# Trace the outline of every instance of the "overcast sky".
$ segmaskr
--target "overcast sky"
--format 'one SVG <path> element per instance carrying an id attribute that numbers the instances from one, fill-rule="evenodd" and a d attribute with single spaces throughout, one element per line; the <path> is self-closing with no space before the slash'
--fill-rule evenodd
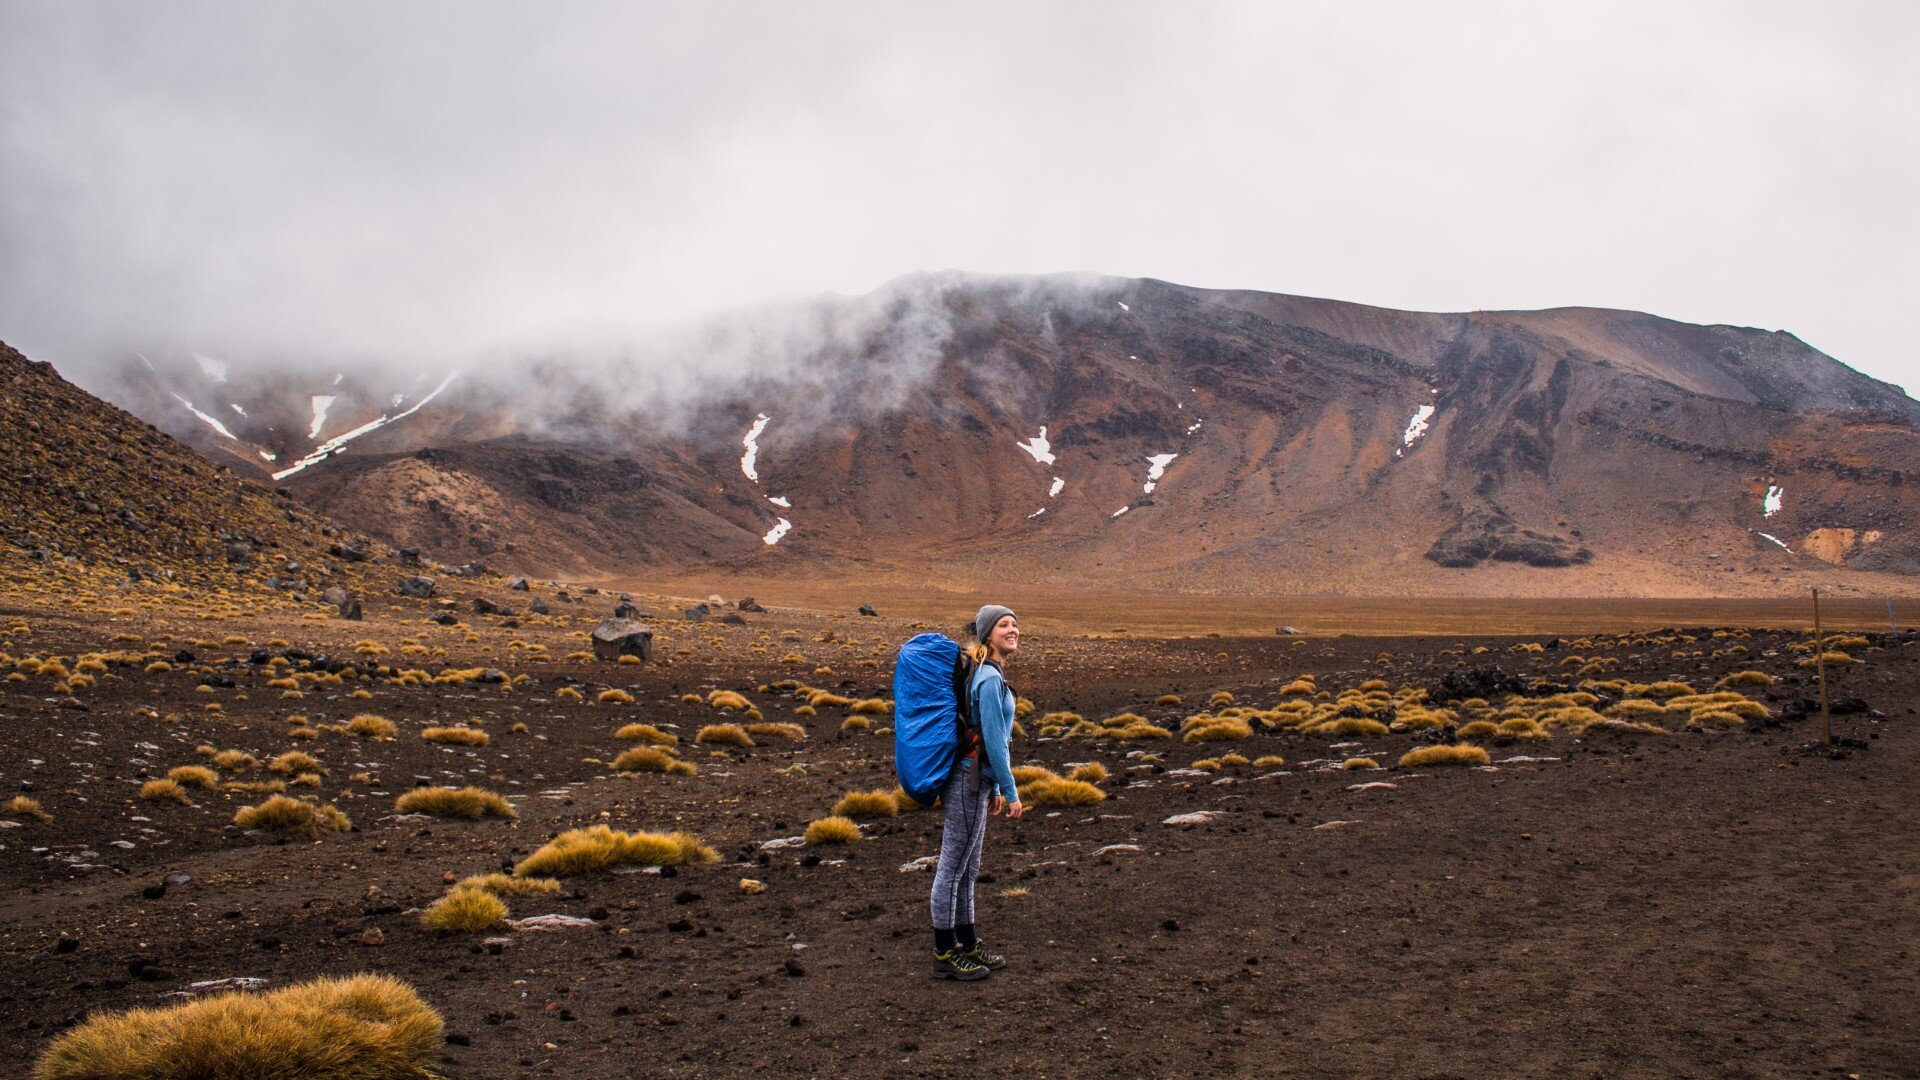
<path id="1" fill-rule="evenodd" d="M 668 321 L 765 298 L 866 290 L 911 270 L 1088 271 L 1441 310 L 1590 305 L 1635 308 L 1681 319 L 1787 329 L 1861 371 L 1920 390 L 1913 312 L 1920 281 L 1920 8 L 1912 3 L 1130 3 L 352 3 L 0 1 L 0 339 L 67 366 L 124 346 L 193 348 L 237 357 L 326 356 L 437 364 Z"/>

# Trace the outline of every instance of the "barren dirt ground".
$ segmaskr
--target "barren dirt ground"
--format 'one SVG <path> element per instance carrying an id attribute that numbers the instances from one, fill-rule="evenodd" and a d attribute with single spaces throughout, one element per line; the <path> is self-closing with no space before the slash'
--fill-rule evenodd
<path id="1" fill-rule="evenodd" d="M 39 800 L 49 821 L 18 815 L 0 831 L 0 1051 L 22 1063 L 90 1012 L 160 1004 L 202 980 L 385 971 L 410 982 L 447 1017 L 447 1046 L 433 1067 L 449 1076 L 955 1075 L 1014 1070 L 1038 1075 L 1259 1073 L 1320 1077 L 1920 1076 L 1920 1002 L 1911 991 L 1920 931 L 1920 636 L 1871 635 L 1834 674 L 1836 749 L 1812 748 L 1811 674 L 1797 666 L 1805 619 L 1782 609 L 1771 631 L 1715 607 L 1662 609 L 1671 619 L 1561 612 L 1558 635 L 1340 637 L 1303 615 L 1305 635 L 1098 639 L 1054 629 L 1038 607 L 1009 681 L 1037 706 L 1013 752 L 1019 764 L 1104 763 L 1106 800 L 992 823 L 980 893 L 981 929 L 1012 963 L 982 984 L 937 983 L 928 977 L 927 872 L 905 867 L 938 849 L 937 814 L 874 819 L 850 846 L 764 848 L 826 814 L 844 792 L 893 787 L 889 735 L 841 730 L 845 707 L 796 716 L 800 701 L 769 684 L 788 678 L 850 697 L 889 696 L 890 650 L 917 629 L 907 620 L 776 609 L 733 627 L 682 622 L 679 600 L 635 596 L 661 617 L 653 664 L 567 660 L 613 602 L 603 593 L 569 605 L 538 585 L 553 617 L 474 615 L 474 594 L 524 609 L 529 595 L 456 584 L 458 624 L 432 625 L 428 605 L 375 599 L 363 624 L 133 599 L 109 607 L 0 605 L 0 652 L 11 659 L 123 652 L 68 698 L 37 673 L 0 685 L 0 784 Z M 1264 710 L 1303 672 L 1331 697 L 1377 678 L 1396 691 L 1494 664 L 1541 684 L 1531 698 L 1593 680 L 1683 681 L 1702 691 L 1737 669 L 1770 672 L 1775 684 L 1742 688 L 1772 715 L 1702 732 L 1670 718 L 1665 734 L 1597 726 L 1535 738 L 1481 737 L 1492 767 L 1397 768 L 1399 756 L 1437 733 L 1337 736 L 1273 730 L 1226 742 L 1038 737 L 1041 713 L 1070 710 L 1094 721 L 1128 710 L 1176 729 L 1220 690 Z M 694 831 L 722 853 L 716 865 L 567 877 L 558 896 L 508 898 L 515 918 L 558 912 L 592 920 L 586 928 L 437 935 L 418 920 L 450 879 L 509 866 L 564 829 L 594 824 Z M 196 747 L 319 757 L 327 772 L 307 793 L 348 813 L 353 831 L 292 843 L 241 832 L 231 818 L 263 794 L 191 790 L 191 806 L 140 799 L 140 782 L 207 759 Z M 690 736 L 724 716 L 682 694 L 740 690 L 772 720 L 802 723 L 807 740 L 713 751 Z M 393 798 L 419 783 L 475 784 L 509 796 L 518 820 L 470 822 L 395 816 Z M 695 776 L 613 774 L 617 728 L 639 720 L 680 734 Z M 267 685 L 289 648 L 364 665 L 364 679 L 301 681 L 298 699 Z M 427 671 L 486 666 L 526 681 L 400 685 L 375 666 Z M 423 742 L 424 727 L 467 720 L 490 734 L 483 748 Z M 330 729 L 360 712 L 394 720 L 398 737 L 373 741 Z M 1163 823 L 1196 810 L 1215 812 L 1199 826 Z M 605 688 L 629 690 L 633 704 L 598 703 Z M 945 629 L 978 601 L 957 596 Z M 317 737 L 290 739 L 296 713 Z"/>

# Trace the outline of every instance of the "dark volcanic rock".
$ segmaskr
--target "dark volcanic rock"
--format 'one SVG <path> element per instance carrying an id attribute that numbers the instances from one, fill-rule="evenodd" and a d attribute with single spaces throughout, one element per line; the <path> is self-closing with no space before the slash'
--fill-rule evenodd
<path id="1" fill-rule="evenodd" d="M 1438 705 L 1476 697 L 1491 700 L 1508 693 L 1525 693 L 1527 689 L 1525 681 L 1517 675 L 1507 673 L 1497 665 L 1448 672 L 1428 692 L 1428 702 Z"/>
<path id="2" fill-rule="evenodd" d="M 643 661 L 651 660 L 652 642 L 652 631 L 643 624 L 633 620 L 614 619 L 603 623 L 592 632 L 591 638 L 596 659 L 615 660 L 624 655 L 632 655 Z"/>

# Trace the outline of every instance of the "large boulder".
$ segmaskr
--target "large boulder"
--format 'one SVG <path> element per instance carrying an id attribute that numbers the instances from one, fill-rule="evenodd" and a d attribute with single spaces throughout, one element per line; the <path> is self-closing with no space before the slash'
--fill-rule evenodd
<path id="1" fill-rule="evenodd" d="M 425 576 L 417 575 L 400 579 L 396 585 L 396 591 L 405 596 L 423 599 L 433 597 L 436 587 L 433 579 Z"/>
<path id="2" fill-rule="evenodd" d="M 651 660 L 652 642 L 652 632 L 644 623 L 628 619 L 614 619 L 604 622 L 591 633 L 591 640 L 596 658 L 604 660 L 615 660 L 624 655 L 632 655 L 643 661 Z"/>

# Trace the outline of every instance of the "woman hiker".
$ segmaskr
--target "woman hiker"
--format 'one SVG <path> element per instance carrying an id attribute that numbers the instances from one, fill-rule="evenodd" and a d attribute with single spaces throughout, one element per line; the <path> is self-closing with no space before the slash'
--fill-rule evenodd
<path id="1" fill-rule="evenodd" d="M 977 935 L 974 923 L 974 890 L 981 863 L 987 817 L 1002 815 L 1017 820 L 1024 812 L 1009 765 L 1009 746 L 1015 709 L 1015 696 L 1004 680 L 1003 665 L 1018 651 L 1020 630 L 1012 609 L 992 603 L 981 608 L 974 621 L 974 644 L 968 648 L 977 665 L 968 687 L 970 713 L 980 741 L 955 766 L 941 796 L 944 813 L 941 847 L 930 899 L 935 943 L 934 977 L 973 981 L 1005 966 L 1005 958 L 988 951 Z"/>

